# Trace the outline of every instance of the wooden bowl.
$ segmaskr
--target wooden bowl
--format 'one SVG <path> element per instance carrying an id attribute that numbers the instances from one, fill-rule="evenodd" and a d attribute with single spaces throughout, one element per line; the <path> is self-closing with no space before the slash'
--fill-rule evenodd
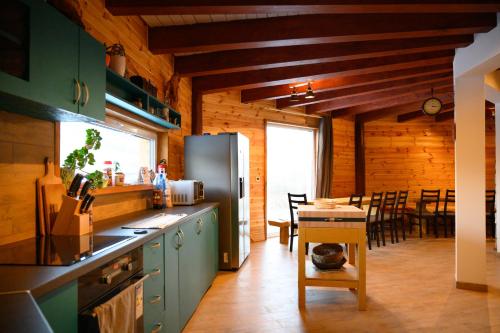
<path id="1" fill-rule="evenodd" d="M 317 209 L 333 209 L 336 207 L 336 203 L 334 199 L 324 198 L 319 198 L 315 200 L 314 204 Z"/>
<path id="2" fill-rule="evenodd" d="M 346 260 L 343 254 L 343 247 L 336 243 L 326 243 L 314 247 L 312 250 L 312 256 L 311 254 L 313 264 L 320 269 L 326 270 L 329 269 L 339 269 L 345 264 Z"/>

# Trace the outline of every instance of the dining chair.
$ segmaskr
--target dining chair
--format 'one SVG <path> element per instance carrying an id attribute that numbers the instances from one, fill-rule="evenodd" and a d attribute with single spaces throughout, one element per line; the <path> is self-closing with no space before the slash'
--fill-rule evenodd
<path id="1" fill-rule="evenodd" d="M 447 238 L 448 230 L 448 221 L 450 221 L 450 233 L 454 236 L 455 214 L 455 190 L 446 189 L 446 192 L 444 202 L 443 210 L 439 212 L 439 215 L 442 219 L 444 227 L 444 234 Z"/>
<path id="2" fill-rule="evenodd" d="M 368 206 L 366 221 L 366 231 L 369 249 L 371 250 L 371 243 L 372 235 L 375 234 L 378 248 L 380 246 L 379 231 L 378 231 L 380 223 L 380 210 L 382 202 L 382 198 L 383 192 L 374 192 L 371 197 L 370 202 Z"/>
<path id="3" fill-rule="evenodd" d="M 394 211 L 396 203 L 397 191 L 391 192 L 386 192 L 383 200 L 382 207 L 380 215 L 380 224 L 382 240 L 384 247 L 385 245 L 385 222 L 388 222 L 390 229 L 391 244 L 394 244 Z M 399 241 L 396 234 L 397 243 Z"/>
<path id="4" fill-rule="evenodd" d="M 487 190 L 486 193 L 486 218 L 487 228 L 489 225 L 490 231 L 490 235 L 491 237 L 495 237 L 496 228 L 495 217 L 495 203 L 496 191 L 494 190 Z"/>
<path id="5" fill-rule="evenodd" d="M 394 211 L 394 229 L 396 237 L 396 241 L 398 242 L 398 224 L 402 225 L 401 226 L 403 240 L 406 240 L 405 229 L 405 216 L 407 212 L 406 210 L 406 206 L 408 197 L 408 191 L 399 191 L 396 201 L 396 205 Z"/>
<path id="6" fill-rule="evenodd" d="M 414 225 L 419 225 L 419 237 L 422 238 L 422 221 L 425 220 L 426 224 L 426 229 L 427 235 L 429 232 L 429 220 L 432 219 L 435 236 L 438 237 L 437 221 L 440 197 L 440 190 L 428 190 L 422 189 L 420 199 L 417 203 L 417 210 L 409 214 L 409 220 L 410 234 Z M 418 223 L 414 223 L 416 219 L 418 219 Z"/>
<path id="7" fill-rule="evenodd" d="M 293 238 L 296 236 L 295 231 L 298 227 L 298 221 L 295 221 L 296 212 L 299 205 L 307 205 L 307 198 L 306 194 L 294 194 L 288 193 L 288 198 L 290 214 L 290 226 L 291 230 L 290 235 L 290 252 L 294 251 L 293 250 Z M 309 243 L 306 243 L 306 254 L 308 254 Z"/>
<path id="8" fill-rule="evenodd" d="M 354 206 L 360 209 L 362 209 L 362 203 L 363 195 L 357 194 L 351 194 L 349 200 L 349 205 Z"/>

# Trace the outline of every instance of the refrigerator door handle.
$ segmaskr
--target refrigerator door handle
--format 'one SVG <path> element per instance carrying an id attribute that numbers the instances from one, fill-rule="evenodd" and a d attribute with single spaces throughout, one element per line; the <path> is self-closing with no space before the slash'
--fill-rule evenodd
<path id="1" fill-rule="evenodd" d="M 244 185 L 244 177 L 240 177 L 239 180 L 239 190 L 240 194 L 239 197 L 240 199 L 244 197 L 245 195 L 244 190 L 245 192 Z"/>

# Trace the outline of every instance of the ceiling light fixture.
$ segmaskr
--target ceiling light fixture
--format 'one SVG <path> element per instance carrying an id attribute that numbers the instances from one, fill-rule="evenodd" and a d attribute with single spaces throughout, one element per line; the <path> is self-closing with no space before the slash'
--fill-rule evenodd
<path id="1" fill-rule="evenodd" d="M 299 101 L 299 97 L 297 91 L 296 92 L 296 87 L 294 87 L 296 86 L 292 87 L 292 91 L 290 97 L 290 102 L 297 102 Z"/>
<path id="2" fill-rule="evenodd" d="M 311 99 L 315 98 L 315 96 L 311 86 L 311 81 L 310 83 L 309 81 L 308 86 L 305 97 L 307 99 Z"/>

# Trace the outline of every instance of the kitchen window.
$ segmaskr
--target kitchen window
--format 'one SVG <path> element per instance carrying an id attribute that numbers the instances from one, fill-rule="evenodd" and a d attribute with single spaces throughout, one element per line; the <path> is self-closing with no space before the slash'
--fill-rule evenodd
<path id="1" fill-rule="evenodd" d="M 139 171 L 141 167 L 146 167 L 155 170 L 156 152 L 156 133 L 141 129 L 125 123 L 108 119 L 105 125 L 100 125 L 83 122 L 60 122 L 60 160 L 63 165 L 66 156 L 74 150 L 83 146 L 85 141 L 86 134 L 86 130 L 90 128 L 98 130 L 102 138 L 100 149 L 94 152 L 96 163 L 93 165 L 87 165 L 84 169 L 87 173 L 96 170 L 103 171 L 105 161 L 119 162 L 120 169 L 125 175 L 125 184 L 135 184 L 139 183 Z"/>

